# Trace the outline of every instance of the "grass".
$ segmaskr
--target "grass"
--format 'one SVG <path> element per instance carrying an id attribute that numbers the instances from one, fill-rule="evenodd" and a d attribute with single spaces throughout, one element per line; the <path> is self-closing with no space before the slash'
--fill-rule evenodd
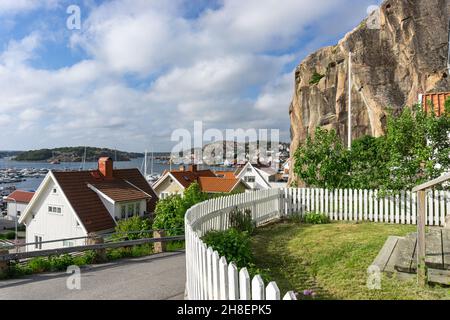
<path id="1" fill-rule="evenodd" d="M 381 249 L 388 236 L 393 235 L 402 236 L 415 231 L 415 227 L 411 226 L 365 223 L 356 224 L 352 223 L 337 223 L 322 225 L 308 225 L 291 222 L 285 222 L 262 228 L 257 230 L 252 240 L 252 244 L 256 259 L 257 267 L 268 270 L 272 280 L 276 281 L 282 293 L 292 290 L 300 293 L 306 290 L 314 290 L 317 299 L 395 300 L 432 299 L 450 299 L 450 289 L 439 287 L 419 288 L 414 281 L 404 281 L 382 275 L 381 290 L 369 290 L 366 285 L 367 279 L 367 270 Z"/>

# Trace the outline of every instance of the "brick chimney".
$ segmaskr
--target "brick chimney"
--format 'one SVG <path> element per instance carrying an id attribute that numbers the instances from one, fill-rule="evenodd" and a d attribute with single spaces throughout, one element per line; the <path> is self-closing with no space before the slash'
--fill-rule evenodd
<path id="1" fill-rule="evenodd" d="M 180 165 L 179 167 L 179 171 L 184 172 L 185 170 L 185 169 L 184 165 Z"/>
<path id="2" fill-rule="evenodd" d="M 113 161 L 111 158 L 107 157 L 103 157 L 98 160 L 98 169 L 102 176 L 107 179 L 112 179 L 113 177 Z"/>
<path id="3" fill-rule="evenodd" d="M 196 164 L 193 164 L 189 165 L 189 171 L 193 172 L 197 172 L 198 167 L 197 166 Z"/>

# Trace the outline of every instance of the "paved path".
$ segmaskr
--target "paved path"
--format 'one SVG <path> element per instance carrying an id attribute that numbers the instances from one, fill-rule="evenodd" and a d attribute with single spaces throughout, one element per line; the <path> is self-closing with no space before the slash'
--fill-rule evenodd
<path id="1" fill-rule="evenodd" d="M 89 266 L 81 269 L 81 290 L 67 290 L 66 282 L 69 275 L 65 273 L 51 273 L 39 274 L 12 280 L 0 281 L 0 300 L 9 299 L 15 300 L 24 299 L 47 299 L 51 300 L 62 299 L 121 299 L 149 299 L 154 300 L 177 299 L 184 299 L 185 279 L 185 257 L 184 252 L 171 252 L 142 258 L 128 259 L 106 264 Z"/>

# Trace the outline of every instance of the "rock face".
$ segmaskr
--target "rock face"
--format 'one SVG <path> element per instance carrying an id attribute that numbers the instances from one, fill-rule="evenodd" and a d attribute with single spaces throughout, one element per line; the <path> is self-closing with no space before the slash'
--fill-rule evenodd
<path id="1" fill-rule="evenodd" d="M 377 136 L 384 135 L 387 109 L 400 110 L 406 106 L 411 106 L 418 103 L 419 93 L 448 91 L 450 87 L 447 65 L 448 47 L 448 30 L 450 11 L 450 0 L 389 0 L 384 2 L 376 12 L 343 38 L 336 46 L 323 48 L 307 57 L 297 68 L 295 74 L 295 93 L 289 110 L 291 122 L 291 152 L 295 151 L 306 138 L 308 134 L 313 134 L 316 127 L 334 128 L 345 143 L 347 139 L 348 105 L 348 66 L 349 52 L 353 52 L 352 61 L 352 137 L 356 138 L 366 134 Z M 290 182 L 297 180 L 291 168 Z"/>

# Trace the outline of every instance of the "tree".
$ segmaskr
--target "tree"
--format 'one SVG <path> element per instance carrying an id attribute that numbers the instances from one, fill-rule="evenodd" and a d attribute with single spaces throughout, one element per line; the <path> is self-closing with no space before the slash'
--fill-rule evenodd
<path id="1" fill-rule="evenodd" d="M 309 135 L 304 145 L 300 146 L 294 155 L 295 162 L 294 167 L 294 171 L 308 186 L 312 186 L 324 188 L 337 188 L 345 186 L 349 184 L 349 174 L 350 167 L 349 154 L 338 137 L 335 130 L 327 130 L 316 128 L 314 139 Z"/>
<path id="2" fill-rule="evenodd" d="M 428 180 L 434 179 L 450 168 L 450 141 L 449 137 L 450 131 L 450 122 L 449 101 L 446 102 L 447 107 L 442 117 L 437 117 L 433 112 L 427 113 L 418 105 L 412 108 L 405 108 L 399 116 L 392 116 L 388 117 L 387 131 L 386 135 L 387 143 L 387 149 L 389 156 L 388 167 L 390 171 L 389 179 L 386 180 L 384 188 L 396 190 L 403 189 L 409 189 Z"/>
<path id="3" fill-rule="evenodd" d="M 196 204 L 207 200 L 207 194 L 202 192 L 199 185 L 195 182 L 190 185 L 184 192 L 183 197 L 179 195 L 173 195 L 159 201 L 156 206 L 155 213 L 155 219 L 153 225 L 153 229 L 166 230 L 166 234 L 170 236 L 184 234 L 184 218 L 186 211 Z"/>
<path id="4" fill-rule="evenodd" d="M 151 223 L 149 219 L 143 218 L 136 216 L 123 220 L 120 220 L 115 228 L 116 234 L 113 235 L 113 239 L 118 240 L 122 240 L 125 238 L 132 240 L 146 238 L 150 238 L 153 236 L 147 232 L 143 232 L 151 230 Z"/>

